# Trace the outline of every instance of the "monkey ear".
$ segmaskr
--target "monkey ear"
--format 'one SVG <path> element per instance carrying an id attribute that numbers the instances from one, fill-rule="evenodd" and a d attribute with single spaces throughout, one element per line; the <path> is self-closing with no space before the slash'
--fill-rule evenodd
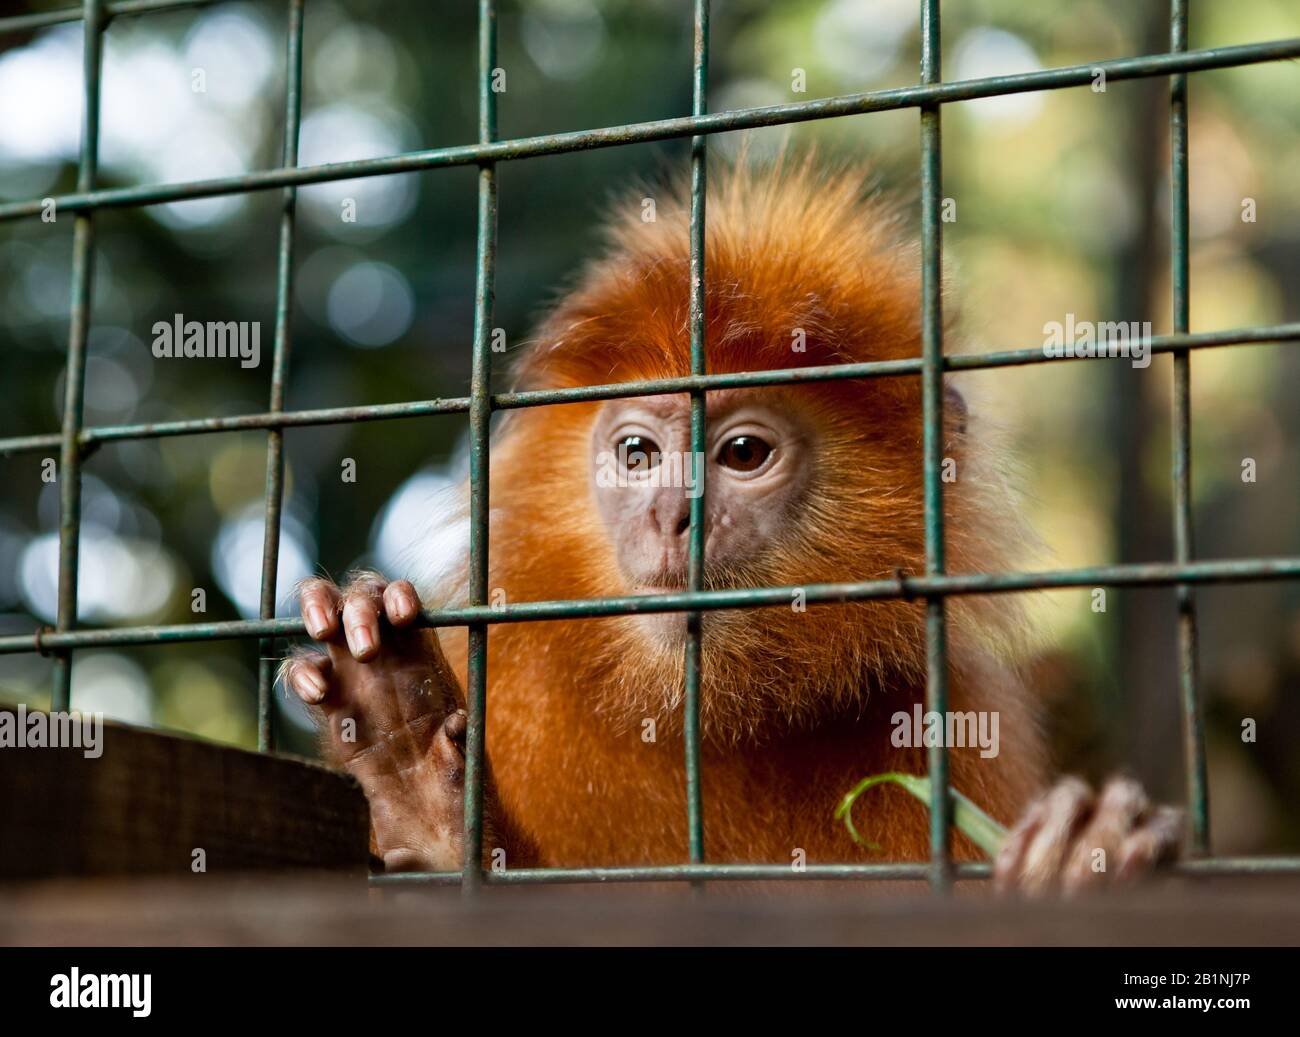
<path id="1" fill-rule="evenodd" d="M 952 384 L 944 384 L 944 412 L 945 422 L 951 430 L 951 434 L 964 435 L 967 429 L 968 413 L 965 398 Z"/>

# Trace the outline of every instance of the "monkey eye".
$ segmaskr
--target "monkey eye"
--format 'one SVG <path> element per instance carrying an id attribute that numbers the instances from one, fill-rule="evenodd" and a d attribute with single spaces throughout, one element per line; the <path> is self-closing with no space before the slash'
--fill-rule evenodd
<path id="1" fill-rule="evenodd" d="M 717 457 L 718 463 L 727 468 L 741 472 L 750 472 L 762 467 L 772 452 L 771 447 L 763 440 L 755 436 L 742 435 L 732 438 L 723 444 Z"/>
<path id="2" fill-rule="evenodd" d="M 635 472 L 647 471 L 659 465 L 661 451 L 657 443 L 647 437 L 635 435 L 629 435 L 620 440 L 617 445 L 617 449 L 620 462 L 628 471 Z"/>

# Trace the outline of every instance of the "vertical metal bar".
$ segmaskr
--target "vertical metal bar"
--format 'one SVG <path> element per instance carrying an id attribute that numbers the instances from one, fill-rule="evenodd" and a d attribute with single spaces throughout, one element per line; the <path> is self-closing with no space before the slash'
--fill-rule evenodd
<path id="1" fill-rule="evenodd" d="M 487 602 L 489 570 L 489 458 L 491 349 L 497 229 L 497 190 L 494 163 L 481 163 L 479 173 L 475 311 L 469 419 L 471 435 L 470 454 L 470 604 L 481 605 Z M 488 625 L 480 623 L 469 625 L 468 634 L 466 767 L 465 771 L 464 844 L 462 889 L 468 896 L 477 893 L 482 882 L 483 800 Z M 497 136 L 497 107 L 493 81 L 497 58 L 496 12 L 494 0 L 479 0 L 479 93 L 480 143 L 490 142 Z"/>
<path id="2" fill-rule="evenodd" d="M 945 572 L 942 465 L 944 444 L 943 403 L 942 228 L 940 217 L 942 194 L 941 111 L 939 105 L 927 105 L 920 112 L 921 142 L 922 344 L 923 463 L 927 576 Z M 946 744 L 937 744 L 926 751 L 931 788 L 945 793 L 932 796 L 930 815 L 931 885 L 938 891 L 946 891 L 952 883 L 952 867 L 950 843 L 951 807 L 946 791 L 949 785 L 949 763 Z M 945 598 L 938 596 L 926 599 L 927 675 L 927 710 L 946 715 L 948 692 L 946 619 Z M 940 82 L 941 68 L 939 0 L 921 0 L 921 83 L 930 84 Z"/>
<path id="3" fill-rule="evenodd" d="M 87 340 L 92 311 L 94 231 L 93 215 L 87 211 L 74 216 L 74 230 L 68 352 L 65 379 L 58 479 L 60 490 L 59 559 L 56 623 L 57 631 L 71 631 L 77 620 L 81 491 L 81 454 L 79 439 L 83 417 Z M 97 176 L 99 137 L 102 35 L 107 23 L 100 0 L 83 0 L 83 111 L 77 186 L 79 192 L 93 191 Z M 50 708 L 63 711 L 70 707 L 72 666 L 71 649 L 56 654 Z"/>
<path id="4" fill-rule="evenodd" d="M 276 320 L 272 362 L 269 412 L 282 412 L 289 354 L 296 192 L 294 187 L 283 188 L 278 251 Z M 264 620 L 275 616 L 284 478 L 283 429 L 268 430 L 265 496 L 264 537 L 259 615 Z M 304 0 L 289 0 L 286 46 L 285 120 L 282 156 L 285 168 L 297 165 L 301 105 L 302 39 Z M 259 644 L 258 689 L 258 743 L 262 752 L 273 749 L 273 692 L 276 664 L 274 638 L 263 639 Z"/>
<path id="5" fill-rule="evenodd" d="M 1208 794 L 1203 721 L 1198 678 L 1198 634 L 1196 606 L 1191 586 L 1179 583 L 1177 587 L 1179 675 L 1183 729 L 1186 793 L 1191 823 L 1191 851 L 1204 856 L 1209 850 Z M 1174 333 L 1189 331 L 1189 200 L 1186 74 L 1175 75 L 1170 78 L 1171 184 L 1171 270 Z M 1181 565 L 1192 560 L 1193 548 L 1190 431 L 1190 354 L 1185 348 L 1173 352 L 1173 485 L 1175 562 Z M 1187 0 L 1171 0 L 1170 51 L 1179 52 L 1187 50 Z"/>
<path id="6" fill-rule="evenodd" d="M 685 661 L 684 741 L 689 860 L 695 864 L 705 860 L 700 775 L 700 738 L 699 721 L 702 660 L 702 615 L 699 611 L 688 613 Z M 697 134 L 691 141 L 690 293 L 691 374 L 700 375 L 706 372 L 705 247 L 706 194 L 707 190 L 706 137 Z M 691 499 L 688 551 L 688 588 L 693 591 L 702 589 L 705 542 L 706 409 L 707 391 L 697 389 L 691 393 L 691 470 L 696 481 Z M 703 115 L 707 110 L 707 91 L 709 0 L 696 0 L 694 18 L 693 115 Z"/>

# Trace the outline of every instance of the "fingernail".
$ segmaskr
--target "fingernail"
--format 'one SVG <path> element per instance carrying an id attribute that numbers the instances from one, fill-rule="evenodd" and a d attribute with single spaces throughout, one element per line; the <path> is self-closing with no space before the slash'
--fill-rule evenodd
<path id="1" fill-rule="evenodd" d="M 300 697 L 309 702 L 318 702 L 322 700 L 326 691 L 325 682 L 319 673 L 311 669 L 303 669 L 295 676 L 295 686 L 299 693 Z"/>
<path id="2" fill-rule="evenodd" d="M 324 635 L 328 629 L 328 618 L 324 610 L 320 605 L 310 607 L 307 614 L 307 624 L 310 635 L 314 638 L 318 638 Z"/>
<path id="3" fill-rule="evenodd" d="M 374 648 L 374 641 L 368 628 L 363 625 L 359 625 L 351 631 L 351 639 L 354 655 L 360 656 L 368 653 Z"/>
<path id="4" fill-rule="evenodd" d="M 398 612 L 398 617 L 404 619 L 413 615 L 417 609 L 417 604 L 413 597 L 409 592 L 403 590 L 396 593 Z"/>

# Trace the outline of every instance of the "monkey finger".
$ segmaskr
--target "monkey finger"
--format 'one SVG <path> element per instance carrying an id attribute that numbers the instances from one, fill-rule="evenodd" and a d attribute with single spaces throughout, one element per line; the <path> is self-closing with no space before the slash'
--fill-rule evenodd
<path id="1" fill-rule="evenodd" d="M 442 644 L 436 633 L 431 631 L 423 644 L 423 650 L 438 692 L 441 708 L 452 713 L 464 712 L 465 698 L 459 681 L 445 654 Z"/>
<path id="2" fill-rule="evenodd" d="M 1080 843 L 1093 851 L 1104 850 L 1109 859 L 1135 829 L 1149 810 L 1150 803 L 1141 785 L 1132 779 L 1120 777 L 1109 780 L 1098 797 L 1095 811 L 1085 831 L 1081 833 Z M 1113 862 L 1106 860 L 1107 868 Z"/>
<path id="3" fill-rule="evenodd" d="M 465 757 L 465 741 L 467 734 L 467 713 L 462 709 L 458 709 L 446 717 L 433 741 L 431 752 L 455 785 L 459 783 L 457 778 L 462 777 Z"/>
<path id="4" fill-rule="evenodd" d="M 339 591 L 332 581 L 324 578 L 312 578 L 302 582 L 298 588 L 301 614 L 309 636 L 318 641 L 327 640 L 337 632 L 337 620 L 339 605 Z"/>
<path id="5" fill-rule="evenodd" d="M 1040 797 L 1025 812 L 1013 827 L 994 860 L 993 875 L 995 889 L 1002 894 L 1014 889 L 1022 868 L 1024 856 L 1030 843 L 1041 827 L 1045 814 L 1045 797 Z"/>
<path id="6" fill-rule="evenodd" d="M 384 581 L 369 575 L 363 575 L 352 580 L 343 594 L 342 621 L 348 648 L 354 658 L 360 661 L 370 660 L 377 652 L 380 644 L 380 609 L 383 603 Z"/>
<path id="7" fill-rule="evenodd" d="M 305 704 L 312 705 L 321 705 L 329 693 L 332 664 L 328 656 L 315 652 L 300 650 L 288 657 L 283 664 L 282 671 L 284 681 Z"/>
<path id="8" fill-rule="evenodd" d="M 1128 882 L 1150 873 L 1159 864 L 1176 858 L 1180 851 L 1184 834 L 1185 816 L 1181 809 L 1162 805 L 1148 814 L 1121 844 L 1118 850 L 1115 872 L 1117 882 Z"/>
<path id="9" fill-rule="evenodd" d="M 1107 878 L 1107 861 L 1114 855 L 1115 847 L 1099 843 L 1097 839 L 1085 831 L 1068 853 L 1061 870 L 1060 885 L 1062 893 L 1069 898 L 1103 885 Z"/>
<path id="10" fill-rule="evenodd" d="M 1029 840 L 1021 859 L 1016 884 L 1020 891 L 1031 896 L 1041 895 L 1058 886 L 1063 868 L 1070 854 L 1081 828 L 1086 824 L 1094 806 L 1094 794 L 1087 784 L 1076 778 L 1065 778 L 1054 787 L 1043 802 L 1043 815 L 1036 831 Z"/>
<path id="11" fill-rule="evenodd" d="M 403 579 L 395 581 L 384 588 L 382 596 L 385 613 L 388 620 L 395 627 L 405 626 L 417 618 L 420 608 L 419 598 L 411 582 Z"/>
<path id="12" fill-rule="evenodd" d="M 1064 863 L 1062 870 L 1062 887 L 1068 894 L 1103 883 L 1117 863 L 1121 848 L 1137 827 L 1150 805 L 1141 785 L 1129 778 L 1114 778 L 1108 782 L 1097 799 L 1095 808 L 1087 824 L 1080 832 Z"/>

